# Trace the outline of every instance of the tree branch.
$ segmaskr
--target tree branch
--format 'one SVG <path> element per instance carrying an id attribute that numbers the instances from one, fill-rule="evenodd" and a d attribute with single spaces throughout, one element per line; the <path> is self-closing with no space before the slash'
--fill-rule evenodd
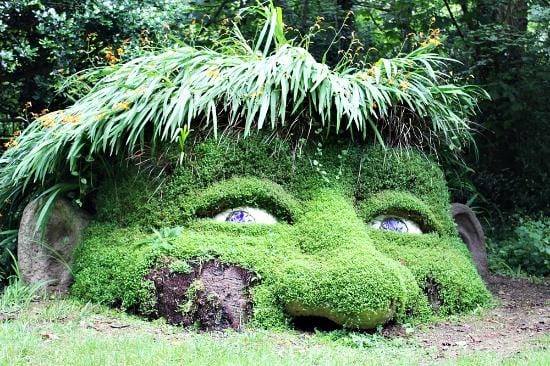
<path id="1" fill-rule="evenodd" d="M 463 34 L 461 29 L 452 12 L 450 6 L 448 2 L 448 0 L 443 0 L 444 2 L 451 19 L 457 30 L 459 34 L 462 39 L 465 39 L 464 34 Z"/>
<path id="2" fill-rule="evenodd" d="M 228 0 L 226 0 L 221 3 L 216 12 L 209 20 L 205 25 L 207 27 L 216 22 L 221 13 L 225 7 L 230 1 Z"/>

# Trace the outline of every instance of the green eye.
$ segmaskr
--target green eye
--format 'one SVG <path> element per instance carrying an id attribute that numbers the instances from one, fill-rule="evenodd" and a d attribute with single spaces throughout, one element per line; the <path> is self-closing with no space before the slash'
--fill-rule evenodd
<path id="1" fill-rule="evenodd" d="M 275 224 L 279 221 L 272 215 L 263 209 L 247 207 L 240 207 L 236 208 L 230 209 L 218 214 L 213 219 L 220 222 L 225 222 L 241 224 L 257 223 L 258 224 Z"/>
<path id="2" fill-rule="evenodd" d="M 380 215 L 373 220 L 370 224 L 376 229 L 404 233 L 422 234 L 423 232 L 417 223 L 409 219 L 404 218 L 396 216 L 388 215 Z"/>

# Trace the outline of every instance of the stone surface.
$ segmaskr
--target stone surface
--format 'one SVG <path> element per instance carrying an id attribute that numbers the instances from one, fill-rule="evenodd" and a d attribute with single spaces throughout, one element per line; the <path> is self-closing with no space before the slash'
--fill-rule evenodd
<path id="1" fill-rule="evenodd" d="M 47 282 L 46 288 L 48 292 L 67 293 L 72 280 L 71 271 L 73 249 L 81 242 L 82 234 L 90 219 L 86 212 L 77 208 L 66 199 L 57 199 L 50 213 L 49 220 L 42 233 L 36 230 L 39 211 L 39 204 L 36 200 L 29 203 L 23 212 L 19 230 L 17 254 L 20 269 L 24 280 L 28 283 L 34 284 L 43 281 Z"/>
<path id="2" fill-rule="evenodd" d="M 484 235 L 482 227 L 474 212 L 466 205 L 458 203 L 453 203 L 451 209 L 452 215 L 457 226 L 459 234 L 471 253 L 473 260 L 480 275 L 484 278 L 486 278 L 488 274 L 488 269 L 486 248 Z"/>

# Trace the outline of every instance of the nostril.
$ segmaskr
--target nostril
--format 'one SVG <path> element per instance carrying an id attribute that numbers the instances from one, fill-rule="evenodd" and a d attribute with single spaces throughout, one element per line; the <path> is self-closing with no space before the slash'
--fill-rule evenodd
<path id="1" fill-rule="evenodd" d="M 323 317 L 315 316 L 298 316 L 293 318 L 293 325 L 295 329 L 301 331 L 305 332 L 326 331 L 332 331 L 342 329 L 343 327 L 335 322 Z"/>

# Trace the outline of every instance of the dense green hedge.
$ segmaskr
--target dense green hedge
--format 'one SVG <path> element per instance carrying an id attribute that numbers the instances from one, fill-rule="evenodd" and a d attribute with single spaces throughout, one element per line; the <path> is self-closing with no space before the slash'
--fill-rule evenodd
<path id="1" fill-rule="evenodd" d="M 296 149 L 279 140 L 266 143 L 254 138 L 236 143 L 229 138 L 220 143 L 209 140 L 188 151 L 186 164 L 157 180 L 128 168 L 124 180 L 119 176 L 105 183 L 97 197 L 97 219 L 88 230 L 85 241 L 77 250 L 73 294 L 81 299 L 136 309 L 145 314 L 154 314 L 154 296 L 151 283 L 143 279 L 153 266 L 166 260 L 192 263 L 217 258 L 222 262 L 240 265 L 253 271 L 260 281 L 252 290 L 254 306 L 253 323 L 262 326 L 285 326 L 289 313 L 323 316 L 350 327 L 371 328 L 392 317 L 402 320 L 411 316 L 422 317 L 432 313 L 422 289 L 429 280 L 438 285 L 441 301 L 440 314 L 448 314 L 472 309 L 488 302 L 489 295 L 477 273 L 462 242 L 458 238 L 448 211 L 448 193 L 440 170 L 421 155 L 405 151 L 384 153 L 380 148 L 360 148 L 334 144 L 318 145 Z M 273 225 L 218 223 L 208 218 L 225 209 L 239 206 L 261 207 L 278 217 L 280 223 Z M 427 233 L 421 235 L 384 232 L 371 228 L 368 223 L 376 216 L 383 213 L 405 215 L 418 222 Z M 182 230 L 151 235 L 150 228 L 185 226 Z"/>

